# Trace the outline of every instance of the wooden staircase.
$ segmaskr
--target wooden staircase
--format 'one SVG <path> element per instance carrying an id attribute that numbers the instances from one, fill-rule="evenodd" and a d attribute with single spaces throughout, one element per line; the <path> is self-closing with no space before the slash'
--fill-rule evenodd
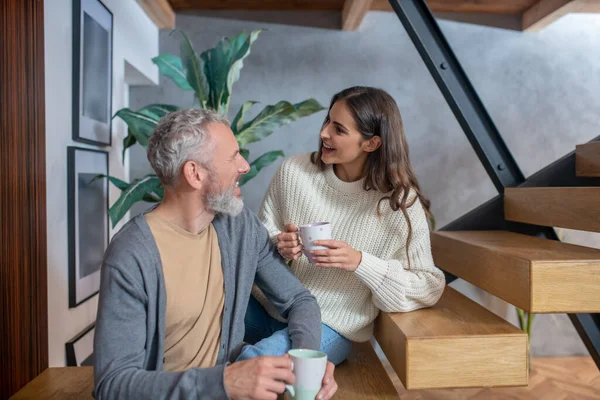
<path id="1" fill-rule="evenodd" d="M 460 388 L 471 387 L 521 386 L 528 385 L 528 338 L 524 332 L 447 286 L 441 300 L 433 307 L 408 313 L 382 313 L 376 322 L 375 338 L 406 389 Z M 537 313 L 600 313 L 600 250 L 559 242 L 507 231 L 439 231 L 431 233 L 432 249 L 436 266 L 481 288 L 528 312 Z M 600 232 L 600 187 L 506 188 L 504 199 L 505 220 L 551 227 L 559 227 Z M 600 177 L 600 142 L 593 142 L 577 147 L 577 176 Z"/>

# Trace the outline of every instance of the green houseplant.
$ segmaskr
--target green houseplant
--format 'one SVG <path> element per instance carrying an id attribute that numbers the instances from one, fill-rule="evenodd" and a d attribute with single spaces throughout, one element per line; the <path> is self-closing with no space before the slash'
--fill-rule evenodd
<path id="1" fill-rule="evenodd" d="M 231 39 L 223 38 L 216 46 L 199 54 L 195 51 L 189 38 L 181 31 L 180 56 L 161 54 L 152 60 L 158 67 L 161 74 L 169 78 L 183 91 L 190 91 L 194 93 L 194 107 L 214 110 L 227 117 L 234 83 L 239 79 L 244 60 L 250 53 L 251 47 L 262 31 L 257 30 L 249 33 L 244 32 Z M 282 126 L 304 117 L 309 116 L 324 109 L 315 99 L 309 99 L 296 104 L 283 101 L 265 107 L 253 119 L 245 121 L 246 114 L 258 101 L 245 101 L 231 121 L 231 128 L 235 135 L 244 157 L 250 161 L 250 152 L 244 147 L 266 137 Z M 117 111 L 115 116 L 120 118 L 128 125 L 128 133 L 123 142 L 123 159 L 128 148 L 136 144 L 146 147 L 157 123 L 167 113 L 180 109 L 180 107 L 166 104 L 151 104 L 136 111 L 126 108 Z M 157 176 L 152 173 L 129 183 L 110 176 L 106 177 L 122 191 L 120 197 L 108 211 L 113 227 L 120 221 L 134 203 L 139 201 L 158 202 L 164 197 L 164 191 Z M 250 162 L 251 170 L 240 181 L 241 186 L 257 175 L 260 170 L 274 162 L 279 157 L 285 157 L 282 150 L 274 150 L 261 155 Z"/>

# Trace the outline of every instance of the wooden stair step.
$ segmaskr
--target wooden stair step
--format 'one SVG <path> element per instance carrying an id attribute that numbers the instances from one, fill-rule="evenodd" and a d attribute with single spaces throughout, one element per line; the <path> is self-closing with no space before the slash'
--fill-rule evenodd
<path id="1" fill-rule="evenodd" d="M 448 232 L 438 231 L 431 234 L 432 249 L 436 266 L 485 290 L 524 310 L 536 313 L 579 313 L 600 312 L 600 250 L 504 231 L 466 231 Z"/>
<path id="2" fill-rule="evenodd" d="M 542 187 L 540 188 L 506 188 L 504 202 L 505 220 L 552 227 L 558 227 L 589 231 L 600 232 L 600 187 Z"/>
<path id="3" fill-rule="evenodd" d="M 433 307 L 406 313 L 381 313 L 375 324 L 375 337 L 380 346 L 406 389 L 419 389 L 477 387 L 521 386 L 527 385 L 528 379 L 527 357 L 528 351 L 527 334 L 450 287 L 446 288 L 439 302 Z"/>
<path id="4" fill-rule="evenodd" d="M 338 385 L 338 391 L 334 398 L 347 399 L 398 399 L 398 393 L 391 379 L 382 363 L 376 353 L 373 347 L 368 341 L 364 343 L 354 343 L 352 352 L 346 361 L 336 367 L 335 374 L 335 378 Z"/>
<path id="5" fill-rule="evenodd" d="M 582 177 L 600 177 L 600 141 L 594 141 L 596 142 L 591 142 L 581 145 L 576 145 L 576 175 Z"/>

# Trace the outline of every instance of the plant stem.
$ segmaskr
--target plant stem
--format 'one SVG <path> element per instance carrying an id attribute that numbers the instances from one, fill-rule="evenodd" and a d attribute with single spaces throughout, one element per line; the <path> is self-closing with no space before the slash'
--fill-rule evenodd
<path id="1" fill-rule="evenodd" d="M 516 310 L 518 315 L 520 328 L 521 330 L 526 331 L 525 320 L 524 311 L 521 309 L 517 307 Z"/>
<path id="2" fill-rule="evenodd" d="M 531 336 L 532 326 L 533 324 L 534 314 L 532 313 L 528 313 L 527 330 L 527 334 L 530 338 Z"/>

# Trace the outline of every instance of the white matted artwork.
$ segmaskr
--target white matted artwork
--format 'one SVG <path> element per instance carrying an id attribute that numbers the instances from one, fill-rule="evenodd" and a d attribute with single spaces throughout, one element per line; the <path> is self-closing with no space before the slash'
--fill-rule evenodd
<path id="1" fill-rule="evenodd" d="M 108 210 L 108 180 L 104 178 L 94 179 L 99 175 L 108 176 L 108 152 L 74 147 L 68 147 L 68 198 L 69 224 L 69 308 L 75 307 L 98 293 L 100 282 L 100 270 L 104 253 L 108 245 L 109 235 Z"/>
<path id="2" fill-rule="evenodd" d="M 111 145 L 112 89 L 113 19 L 112 13 L 98 0 L 73 0 L 73 140 L 96 145 Z"/>
<path id="3" fill-rule="evenodd" d="M 67 366 L 93 366 L 93 346 L 95 330 L 95 322 L 87 327 L 79 334 L 65 344 L 66 352 Z"/>

